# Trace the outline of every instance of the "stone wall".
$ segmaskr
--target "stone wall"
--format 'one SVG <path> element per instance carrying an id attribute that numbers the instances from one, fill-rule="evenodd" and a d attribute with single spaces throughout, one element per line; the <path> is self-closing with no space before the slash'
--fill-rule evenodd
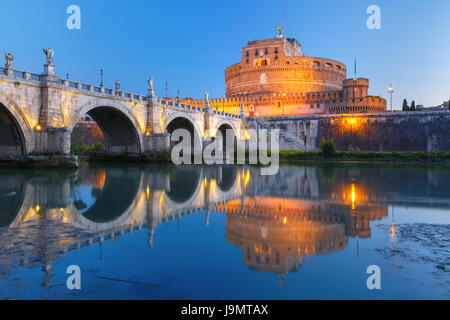
<path id="1" fill-rule="evenodd" d="M 347 151 L 350 145 L 363 151 L 450 151 L 450 112 L 448 110 L 437 112 L 404 112 L 358 115 L 331 115 L 315 116 L 258 118 L 249 121 L 257 121 L 261 128 L 277 128 L 281 130 L 280 139 L 280 149 L 318 150 L 320 142 L 323 138 L 330 138 L 334 140 L 338 150 Z"/>
<path id="2" fill-rule="evenodd" d="M 72 144 L 80 145 L 85 145 L 90 146 L 96 144 L 94 143 L 99 143 L 104 144 L 104 137 L 102 132 L 100 128 L 95 121 L 80 121 L 74 128 L 71 136 Z"/>

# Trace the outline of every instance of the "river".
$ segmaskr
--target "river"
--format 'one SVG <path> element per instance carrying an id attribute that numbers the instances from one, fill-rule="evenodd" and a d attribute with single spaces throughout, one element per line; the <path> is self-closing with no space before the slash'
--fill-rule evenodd
<path id="1" fill-rule="evenodd" d="M 0 299 L 450 299 L 450 168 L 407 165 L 331 164 L 281 166 L 277 176 L 262 176 L 258 167 L 236 166 L 190 166 L 89 164 L 84 162 L 78 171 L 33 171 L 0 169 Z M 68 289 L 68 266 L 79 266 L 80 289 Z M 371 273 L 370 265 L 380 269 L 378 287 L 369 289 Z"/>

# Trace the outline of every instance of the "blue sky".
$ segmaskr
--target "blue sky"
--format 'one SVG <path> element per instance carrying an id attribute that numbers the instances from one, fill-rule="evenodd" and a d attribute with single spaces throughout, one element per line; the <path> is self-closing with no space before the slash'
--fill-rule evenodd
<path id="1" fill-rule="evenodd" d="M 275 25 L 282 24 L 285 16 L 287 36 L 297 38 L 307 55 L 331 58 L 347 64 L 349 77 L 353 76 L 354 58 L 358 60 L 358 76 L 371 78 L 370 94 L 387 97 L 387 89 L 391 81 L 394 87 L 394 106 L 400 109 L 402 98 L 415 99 L 416 104 L 436 105 L 450 97 L 450 0 L 369 0 L 325 0 L 309 1 L 289 0 L 279 1 L 253 0 L 205 1 L 156 1 L 50 0 L 46 1 L 16 0 L 1 2 L 0 36 L 1 51 L 10 52 L 15 56 L 15 68 L 40 73 L 45 60 L 41 49 L 48 46 L 55 50 L 56 72 L 62 77 L 69 73 L 71 79 L 87 83 L 100 84 L 99 69 L 104 68 L 104 83 L 111 88 L 115 79 L 121 80 L 122 89 L 146 94 L 148 75 L 154 75 L 157 94 L 164 95 L 166 78 L 168 81 L 168 94 L 174 96 L 179 88 L 182 97 L 200 98 L 209 90 L 211 98 L 225 96 L 224 71 L 226 67 L 240 61 L 241 49 L 249 40 L 275 37 Z M 381 7 L 381 30 L 368 30 L 366 8 L 373 3 Z M 81 30 L 68 30 L 66 8 L 73 3 L 81 8 Z"/>

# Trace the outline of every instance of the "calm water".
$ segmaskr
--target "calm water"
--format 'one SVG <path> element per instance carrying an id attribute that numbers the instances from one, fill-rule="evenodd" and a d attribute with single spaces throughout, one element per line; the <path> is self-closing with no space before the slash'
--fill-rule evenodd
<path id="1" fill-rule="evenodd" d="M 259 176 L 259 168 L 226 166 L 204 167 L 132 166 L 85 165 L 77 172 L 51 171 L 29 172 L 0 169 L 0 298 L 7 299 L 106 299 L 334 299 L 338 298 L 367 299 L 385 299 L 450 298 L 450 169 L 434 167 L 365 165 L 284 166 L 276 176 Z M 81 290 L 68 290 L 66 268 L 77 264 L 81 269 Z M 381 290 L 368 290 L 366 268 L 377 264 L 381 269 Z"/>

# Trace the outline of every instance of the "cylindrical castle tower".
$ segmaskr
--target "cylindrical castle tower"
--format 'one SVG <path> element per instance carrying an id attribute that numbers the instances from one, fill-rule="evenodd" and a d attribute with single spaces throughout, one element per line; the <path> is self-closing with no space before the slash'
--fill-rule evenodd
<path id="1" fill-rule="evenodd" d="M 343 81 L 346 77 L 346 67 L 343 63 L 330 59 L 305 56 L 299 43 L 294 39 L 276 38 L 270 39 L 250 41 L 247 46 L 242 49 L 242 61 L 225 69 L 226 97 L 247 96 L 266 96 L 296 93 L 342 90 Z"/>
<path id="2" fill-rule="evenodd" d="M 369 80 L 370 79 L 364 78 L 359 78 L 355 79 L 348 79 L 344 80 L 344 98 L 351 98 L 349 99 L 358 98 L 363 98 L 368 96 Z"/>

